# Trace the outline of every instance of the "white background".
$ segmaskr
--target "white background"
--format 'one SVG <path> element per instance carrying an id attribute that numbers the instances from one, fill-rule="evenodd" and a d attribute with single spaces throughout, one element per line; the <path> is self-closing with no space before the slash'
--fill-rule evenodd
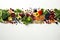
<path id="1" fill-rule="evenodd" d="M 27 25 L 21 24 L 16 25 L 14 24 L 4 24 L 0 23 L 0 40 L 60 40 L 60 23 L 59 25 L 53 24 L 48 24 L 50 25 L 46 24 L 32 24 L 25 26 Z M 1 9 L 14 8 L 14 9 L 18 8 L 22 8 L 26 9 L 31 7 L 34 8 L 38 8 L 38 7 L 46 9 L 49 8 L 50 9 L 54 9 L 55 8 L 60 9 L 60 4 L 59 6 L 60 0 L 0 0 L 0 7 Z"/>

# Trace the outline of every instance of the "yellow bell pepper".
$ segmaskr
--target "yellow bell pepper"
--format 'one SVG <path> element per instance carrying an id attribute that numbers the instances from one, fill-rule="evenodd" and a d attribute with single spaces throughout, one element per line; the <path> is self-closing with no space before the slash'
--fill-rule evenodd
<path id="1" fill-rule="evenodd" d="M 7 18 L 9 19 L 7 20 L 12 21 L 12 17 L 11 16 Z"/>
<path id="2" fill-rule="evenodd" d="M 32 14 L 36 17 L 38 17 L 39 16 L 38 12 Z"/>

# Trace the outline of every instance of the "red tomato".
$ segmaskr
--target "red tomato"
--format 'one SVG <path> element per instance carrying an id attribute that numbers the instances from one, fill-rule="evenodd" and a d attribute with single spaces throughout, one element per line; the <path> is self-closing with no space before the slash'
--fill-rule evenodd
<path id="1" fill-rule="evenodd" d="M 42 13 L 42 10 L 39 10 L 38 13 L 40 15 L 42 15 L 43 11 Z"/>

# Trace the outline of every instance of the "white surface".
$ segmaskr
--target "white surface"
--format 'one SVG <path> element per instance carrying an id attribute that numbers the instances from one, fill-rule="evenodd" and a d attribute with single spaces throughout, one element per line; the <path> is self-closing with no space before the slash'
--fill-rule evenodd
<path id="1" fill-rule="evenodd" d="M 46 8 L 44 9 L 50 8 L 48 9 L 54 8 L 58 8 L 59 10 L 60 6 L 59 3 L 60 5 L 60 0 L 0 0 L 0 8 L 4 9 L 5 7 L 5 9 L 8 8 L 15 8 L 13 9 L 20 8 L 24 8 L 25 9 L 30 7 L 35 8 L 39 8 L 37 7 L 42 8 Z"/>
<path id="2" fill-rule="evenodd" d="M 14 25 L 16 24 L 11 25 L 13 24 L 1 24 L 0 22 L 0 40 L 60 40 L 60 25 L 53 24 L 47 25 L 49 24 L 31 24 L 27 26 L 26 26 L 22 24 Z M 10 7 L 15 9 L 18 8 L 22 8 L 22 6 L 25 10 L 26 9 L 30 7 L 35 8 L 36 6 L 36 8 L 40 7 L 41 8 L 46 8 L 44 9 L 48 8 L 51 9 L 52 8 L 56 8 L 60 9 L 60 4 L 59 6 L 60 0 L 32 0 L 34 1 L 30 0 L 0 0 L 0 8 L 4 9 L 9 8 L 10 8 Z"/>
<path id="3" fill-rule="evenodd" d="M 26 26 L 26 25 L 21 24 L 15 25 L 17 24 L 1 24 L 0 22 L 0 40 L 60 40 L 60 25 L 52 24 L 31 24 Z"/>

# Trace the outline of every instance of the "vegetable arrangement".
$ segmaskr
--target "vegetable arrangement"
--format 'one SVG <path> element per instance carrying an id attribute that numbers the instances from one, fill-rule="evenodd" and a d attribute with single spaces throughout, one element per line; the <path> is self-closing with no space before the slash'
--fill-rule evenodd
<path id="1" fill-rule="evenodd" d="M 19 22 L 20 24 L 21 22 L 26 25 L 33 23 L 40 24 L 48 23 L 47 24 L 55 23 L 58 24 L 59 21 L 60 23 L 60 9 L 45 9 L 47 10 L 41 9 L 35 9 L 29 10 L 31 9 L 25 10 L 17 9 L 15 10 L 11 8 L 9 9 L 0 9 L 0 22 L 3 23 L 10 23 L 14 24 Z"/>

